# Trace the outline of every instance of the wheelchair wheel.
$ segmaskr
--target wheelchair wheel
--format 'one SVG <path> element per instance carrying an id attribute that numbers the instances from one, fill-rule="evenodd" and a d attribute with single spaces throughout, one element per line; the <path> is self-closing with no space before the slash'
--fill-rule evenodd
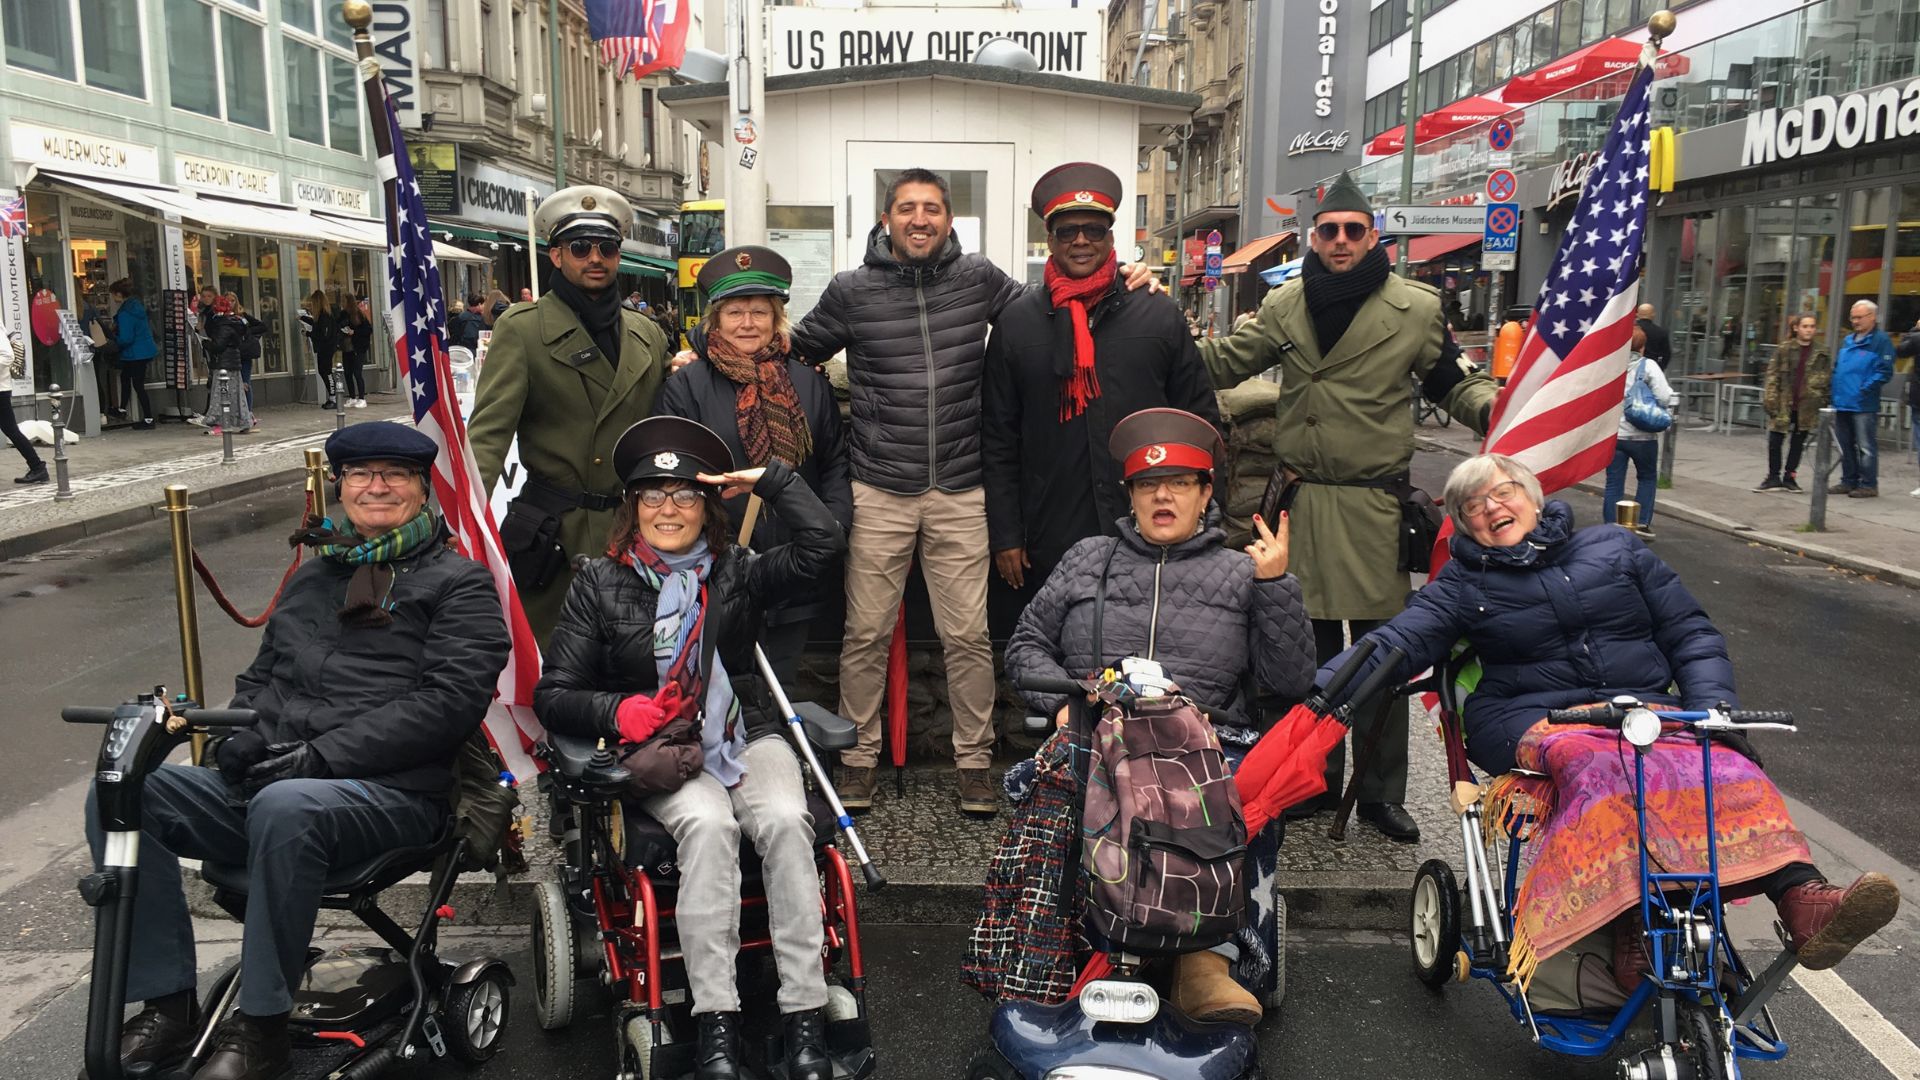
<path id="1" fill-rule="evenodd" d="M 1693 1064 L 1693 1076 L 1698 1080 L 1728 1080 L 1737 1075 L 1732 1059 L 1731 1045 L 1723 1035 L 1722 1017 L 1719 1010 L 1707 1002 L 1681 1003 L 1680 1031 L 1683 1056 Z"/>
<path id="2" fill-rule="evenodd" d="M 490 1059 L 498 1052 L 504 1037 L 509 1016 L 510 988 L 507 974 L 497 967 L 487 971 L 473 982 L 455 988 L 449 993 L 444 1014 L 443 1032 L 450 1052 L 456 1059 L 468 1064 L 480 1064 Z"/>
<path id="3" fill-rule="evenodd" d="M 655 1049 L 652 1033 L 652 1023 L 644 1013 L 634 1013 L 622 1022 L 617 1030 L 618 1049 L 624 1076 L 637 1080 L 658 1080 L 659 1075 L 654 1064 Z M 662 1035 L 666 1042 L 672 1042 L 669 1026 L 663 1024 Z"/>
<path id="4" fill-rule="evenodd" d="M 856 995 L 849 988 L 836 984 L 830 984 L 828 988 L 828 999 L 825 1009 L 825 1017 L 830 1022 L 837 1022 L 858 1019 L 860 1015 L 860 1003 Z"/>
<path id="5" fill-rule="evenodd" d="M 556 882 L 542 882 L 536 890 L 532 938 L 536 1016 L 542 1029 L 553 1030 L 566 1027 L 571 1021 L 576 974 L 575 926 L 565 896 Z"/>
<path id="6" fill-rule="evenodd" d="M 1455 976 L 1455 955 L 1460 949 L 1460 894 L 1451 867 L 1444 860 L 1432 859 L 1425 862 L 1417 872 L 1411 897 L 1411 952 L 1416 977 L 1429 988 L 1438 989 Z"/>

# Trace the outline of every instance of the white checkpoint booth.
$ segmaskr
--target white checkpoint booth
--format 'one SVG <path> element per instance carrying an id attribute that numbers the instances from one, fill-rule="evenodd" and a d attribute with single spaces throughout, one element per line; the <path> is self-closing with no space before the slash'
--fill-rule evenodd
<path id="1" fill-rule="evenodd" d="M 715 179 L 726 171 L 719 164 L 748 151 L 766 177 L 768 241 L 795 265 L 793 315 L 802 315 L 832 273 L 860 265 L 870 231 L 881 215 L 886 183 L 903 168 L 922 167 L 944 174 L 953 186 L 955 228 L 968 251 L 981 251 L 1017 279 L 1037 282 L 1047 254 L 1041 225 L 1028 209 L 1032 185 L 1045 171 L 1068 161 L 1098 161 L 1118 174 L 1124 188 L 1115 224 L 1116 250 L 1122 262 L 1138 261 L 1136 178 L 1143 147 L 1162 144 L 1168 128 L 1189 122 L 1201 99 L 1189 93 L 936 59 L 768 77 L 762 117 L 744 119 L 733 112 L 725 83 L 703 83 L 663 89 L 659 99 L 715 145 Z"/>

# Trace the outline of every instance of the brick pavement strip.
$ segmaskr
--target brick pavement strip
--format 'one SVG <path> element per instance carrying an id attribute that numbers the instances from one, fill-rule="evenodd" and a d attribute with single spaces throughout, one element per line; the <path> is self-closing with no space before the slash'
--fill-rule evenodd
<path id="1" fill-rule="evenodd" d="M 166 484 L 187 484 L 193 504 L 203 506 L 299 482 L 304 472 L 304 449 L 320 447 L 334 428 L 334 416 L 311 406 L 290 405 L 261 409 L 262 430 L 235 439 L 235 462 L 222 465 L 221 441 L 205 429 L 182 423 L 167 423 L 154 431 L 116 430 L 68 447 L 72 500 L 56 501 L 53 483 L 0 488 L 0 559 L 16 558 L 148 521 L 160 515 Z M 391 396 L 348 414 L 349 421 L 406 419 L 408 414 L 394 411 L 399 399 Z M 287 507 L 290 518 L 299 511 L 296 501 Z M 41 450 L 51 465 L 50 452 Z"/>
<path id="2" fill-rule="evenodd" d="M 1766 436 L 1757 430 L 1725 434 L 1687 429 L 1677 435 L 1672 488 L 1660 491 L 1655 500 L 1656 516 L 1669 515 L 1744 540 L 1911 587 L 1920 589 L 1920 500 L 1906 494 L 1920 486 L 1920 469 L 1913 450 L 1901 447 L 1897 439 L 1883 433 L 1879 447 L 1880 497 L 1860 500 L 1829 495 L 1826 532 L 1806 532 L 1810 494 L 1758 493 L 1751 490 L 1766 473 Z M 1478 452 L 1479 438 L 1461 426 L 1417 428 L 1415 441 L 1421 448 L 1462 456 Z M 1604 475 L 1575 486 L 1584 494 L 1571 499 L 1579 522 L 1598 521 Z M 1802 485 L 1811 491 L 1812 450 L 1810 445 L 1801 469 Z"/>

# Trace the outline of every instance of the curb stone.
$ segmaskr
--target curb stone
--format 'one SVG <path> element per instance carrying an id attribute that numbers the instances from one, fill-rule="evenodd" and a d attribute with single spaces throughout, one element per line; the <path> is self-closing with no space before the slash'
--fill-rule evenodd
<path id="1" fill-rule="evenodd" d="M 150 503 L 116 509 L 90 518 L 53 524 L 14 536 L 0 539 L 0 561 L 16 559 L 82 540 L 165 518 L 163 502 L 157 499 Z M 300 483 L 306 476 L 304 465 L 235 480 L 192 490 L 194 508 L 201 508 Z"/>

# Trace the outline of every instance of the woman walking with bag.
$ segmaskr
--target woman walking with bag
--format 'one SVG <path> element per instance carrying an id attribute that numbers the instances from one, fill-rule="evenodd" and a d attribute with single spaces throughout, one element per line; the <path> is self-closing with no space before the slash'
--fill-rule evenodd
<path id="1" fill-rule="evenodd" d="M 343 290 L 338 298 L 342 331 L 344 381 L 349 407 L 365 408 L 367 404 L 363 371 L 370 350 L 372 331 L 372 324 L 360 302 Z"/>
<path id="2" fill-rule="evenodd" d="M 1658 364 L 1644 355 L 1646 336 L 1644 329 L 1636 324 L 1631 337 L 1632 358 L 1626 374 L 1622 416 L 1618 427 L 1615 456 L 1607 469 L 1603 497 L 1603 521 L 1614 521 L 1615 506 L 1623 495 L 1628 462 L 1633 464 L 1636 475 L 1636 498 L 1639 508 L 1636 532 L 1644 539 L 1654 539 L 1651 527 L 1657 483 L 1660 432 L 1670 425 L 1677 398 Z"/>
<path id="3" fill-rule="evenodd" d="M 151 430 L 157 425 L 147 388 L 147 366 L 159 353 L 144 303 L 132 294 L 130 279 L 122 278 L 109 285 L 110 294 L 119 302 L 113 318 L 121 368 L 122 401 L 129 403 L 137 399 L 141 418 L 138 426 L 143 430 Z"/>

